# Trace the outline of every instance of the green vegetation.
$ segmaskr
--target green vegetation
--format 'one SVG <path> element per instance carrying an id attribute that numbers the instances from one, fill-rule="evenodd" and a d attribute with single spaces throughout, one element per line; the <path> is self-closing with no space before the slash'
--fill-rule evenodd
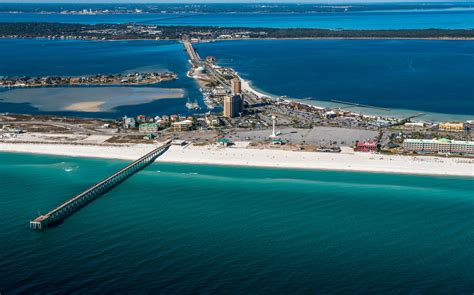
<path id="1" fill-rule="evenodd" d="M 195 26 L 163 26 L 136 24 L 99 24 L 95 25 L 50 23 L 31 23 L 0 23 L 0 37 L 21 38 L 34 38 L 39 37 L 77 39 L 105 39 L 109 40 L 130 39 L 180 39 L 184 37 L 196 38 L 204 40 L 221 39 L 233 39 L 256 38 L 260 39 L 271 38 L 374 38 L 430 38 L 449 39 L 474 38 L 474 29 L 414 29 L 392 30 L 338 30 L 316 29 L 290 29 L 268 28 L 230 28 Z"/>

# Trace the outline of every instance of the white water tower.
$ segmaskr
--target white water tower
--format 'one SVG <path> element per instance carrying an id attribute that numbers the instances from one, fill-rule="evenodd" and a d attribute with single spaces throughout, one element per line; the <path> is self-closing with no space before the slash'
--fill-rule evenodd
<path id="1" fill-rule="evenodd" d="M 270 138 L 274 138 L 277 137 L 276 130 L 276 117 L 273 113 L 272 116 L 272 120 L 273 130 L 271 136 L 270 134 Z"/>

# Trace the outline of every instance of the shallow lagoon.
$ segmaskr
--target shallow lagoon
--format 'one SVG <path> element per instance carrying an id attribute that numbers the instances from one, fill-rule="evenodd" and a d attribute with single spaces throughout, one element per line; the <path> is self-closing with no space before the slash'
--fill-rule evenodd
<path id="1" fill-rule="evenodd" d="M 189 68 L 186 55 L 182 50 L 182 45 L 174 41 L 67 41 L 36 39 L 2 39 L 0 43 L 0 75 L 11 76 L 35 76 L 56 75 L 75 76 L 99 74 L 110 74 L 152 71 L 172 71 L 178 74 L 178 80 L 162 82 L 144 87 L 80 87 L 21 89 L 0 89 L 0 112 L 49 113 L 85 116 L 112 117 L 143 114 L 152 115 L 175 113 L 187 114 L 189 110 L 185 109 L 186 98 L 202 100 L 197 83 L 185 75 Z M 93 112 L 78 112 L 76 107 L 68 108 L 72 103 L 91 102 L 107 102 L 100 108 L 95 108 L 96 104 L 87 106 Z"/>
<path id="2" fill-rule="evenodd" d="M 0 92 L 0 101 L 7 103 L 24 104 L 28 104 L 42 112 L 56 112 L 67 111 L 90 112 L 114 112 L 116 108 L 122 106 L 139 105 L 153 102 L 157 100 L 169 98 L 183 98 L 184 90 L 180 89 L 157 88 L 145 87 L 59 87 L 57 88 L 40 88 L 16 89 L 4 92 Z"/>

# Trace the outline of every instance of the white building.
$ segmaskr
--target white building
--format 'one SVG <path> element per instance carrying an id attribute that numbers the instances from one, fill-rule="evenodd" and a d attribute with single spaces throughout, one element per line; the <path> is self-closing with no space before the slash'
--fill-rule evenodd
<path id="1" fill-rule="evenodd" d="M 446 153 L 467 154 L 474 154 L 474 141 L 461 141 L 451 140 L 443 138 L 444 139 L 433 139 L 429 140 L 425 139 L 406 139 L 403 143 L 403 147 L 405 151 L 420 152 Z"/>
<path id="2" fill-rule="evenodd" d="M 136 120 L 134 118 L 130 118 L 125 116 L 123 119 L 123 127 L 126 128 L 135 128 L 136 126 Z"/>
<path id="3" fill-rule="evenodd" d="M 414 128 L 420 127 L 424 127 L 426 125 L 422 122 L 408 122 L 404 124 L 405 127 Z"/>

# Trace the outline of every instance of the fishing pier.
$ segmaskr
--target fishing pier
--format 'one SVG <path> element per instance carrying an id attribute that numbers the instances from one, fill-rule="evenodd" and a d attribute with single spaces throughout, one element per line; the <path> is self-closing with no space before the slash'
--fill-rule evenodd
<path id="1" fill-rule="evenodd" d="M 168 150 L 172 142 L 169 141 L 136 160 L 112 175 L 99 182 L 83 192 L 77 195 L 48 212 L 37 217 L 30 221 L 30 228 L 34 230 L 41 230 L 56 225 L 72 214 L 88 204 L 95 199 L 109 191 L 122 182 L 147 166 L 154 162 L 157 158 Z"/>

